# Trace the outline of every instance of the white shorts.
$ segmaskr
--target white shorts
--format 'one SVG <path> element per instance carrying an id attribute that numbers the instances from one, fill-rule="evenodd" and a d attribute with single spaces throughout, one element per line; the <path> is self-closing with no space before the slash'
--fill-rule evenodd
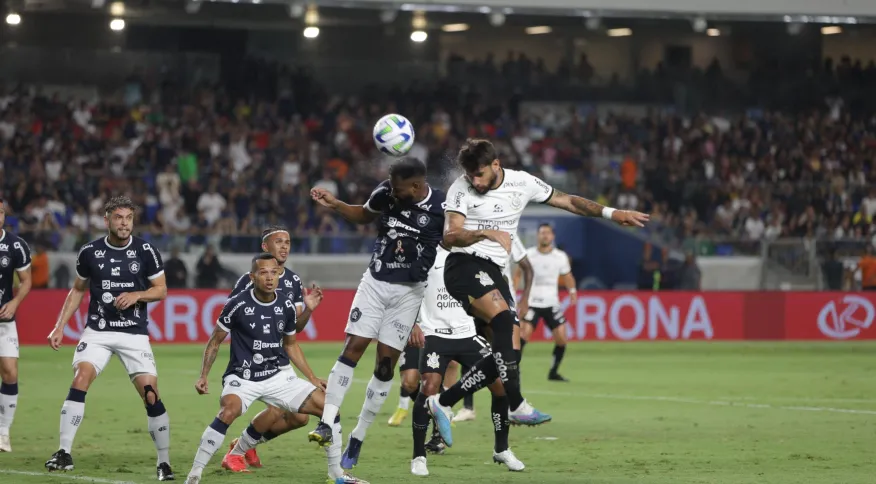
<path id="1" fill-rule="evenodd" d="M 86 328 L 83 332 L 79 343 L 76 348 L 73 360 L 74 370 L 80 362 L 87 362 L 94 366 L 98 375 L 103 371 L 113 354 L 117 355 L 131 378 L 140 374 L 158 375 L 148 335 L 139 335 L 117 332 L 101 332 Z"/>
<path id="2" fill-rule="evenodd" d="M 259 400 L 268 405 L 280 408 L 289 412 L 298 413 L 306 401 L 317 388 L 310 382 L 298 377 L 290 366 L 281 370 L 276 374 L 266 380 L 255 382 L 242 379 L 235 375 L 229 375 L 224 380 L 224 385 L 221 397 L 228 395 L 236 395 L 242 400 L 242 413 L 246 412 L 249 407 L 254 401 Z"/>
<path id="3" fill-rule="evenodd" d="M 425 282 L 417 283 L 388 283 L 374 279 L 370 271 L 366 271 L 355 294 L 345 333 L 377 340 L 401 352 L 406 345 L 420 308 L 425 292 Z"/>
<path id="4" fill-rule="evenodd" d="M 19 347 L 17 329 L 15 321 L 0 323 L 0 357 L 11 358 L 19 358 Z"/>

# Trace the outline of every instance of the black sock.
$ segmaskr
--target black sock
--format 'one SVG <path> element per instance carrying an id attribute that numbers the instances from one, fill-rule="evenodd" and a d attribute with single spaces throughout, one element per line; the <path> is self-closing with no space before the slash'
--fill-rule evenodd
<path id="1" fill-rule="evenodd" d="M 494 434 L 495 438 L 494 451 L 500 453 L 508 449 L 508 440 L 510 423 L 508 418 L 509 408 L 508 398 L 505 396 L 492 396 L 491 415 L 494 427 Z"/>
<path id="2" fill-rule="evenodd" d="M 466 394 L 472 394 L 494 382 L 498 376 L 496 365 L 492 353 L 479 361 L 467 372 L 460 378 L 458 382 L 444 392 L 440 394 L 439 403 L 444 406 L 451 407 L 463 399 Z"/>
<path id="3" fill-rule="evenodd" d="M 415 402 L 416 402 L 417 399 L 420 393 L 421 388 L 419 384 L 418 385 L 415 390 L 408 395 L 411 400 Z"/>
<path id="4" fill-rule="evenodd" d="M 278 436 L 278 435 L 270 431 L 267 431 L 262 434 L 262 440 L 263 438 L 266 442 L 272 440 Z"/>
<path id="5" fill-rule="evenodd" d="M 519 358 L 522 359 L 522 354 L 524 350 L 527 343 L 527 341 L 521 338 L 520 343 Z M 521 360 L 518 360 L 518 364 L 520 361 Z"/>
<path id="6" fill-rule="evenodd" d="M 421 392 L 414 404 L 412 423 L 413 437 L 413 458 L 426 456 L 425 444 L 426 442 L 426 436 L 430 419 L 426 406 L 426 396 Z"/>
<path id="7" fill-rule="evenodd" d="M 410 396 L 410 392 L 409 392 L 405 389 L 404 385 L 401 385 L 400 388 L 400 396 L 401 398 L 405 398 Z"/>
<path id="8" fill-rule="evenodd" d="M 464 408 L 468 409 L 474 411 L 473 394 L 466 394 L 463 399 Z"/>
<path id="9" fill-rule="evenodd" d="M 553 364 L 550 371 L 551 374 L 556 374 L 565 354 L 566 346 L 555 346 L 553 350 Z"/>
<path id="10" fill-rule="evenodd" d="M 514 315 L 509 311 L 503 311 L 494 317 L 490 324 L 493 331 L 493 356 L 496 362 L 498 375 L 502 379 L 509 402 L 511 410 L 517 409 L 523 400 L 520 390 L 518 359 L 518 351 L 513 348 L 513 341 Z"/>

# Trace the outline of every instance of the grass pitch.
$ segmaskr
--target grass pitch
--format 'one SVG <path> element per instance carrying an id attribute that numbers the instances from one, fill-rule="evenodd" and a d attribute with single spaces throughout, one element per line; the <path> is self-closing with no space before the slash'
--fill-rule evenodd
<path id="1" fill-rule="evenodd" d="M 511 428 L 511 447 L 527 467 L 524 473 L 510 473 L 491 462 L 492 437 L 488 393 L 476 396 L 477 421 L 457 424 L 454 433 L 455 446 L 443 456 L 429 456 L 430 483 L 633 483 L 662 484 L 695 483 L 876 483 L 876 346 L 872 343 L 683 343 L 578 343 L 570 346 L 561 372 L 573 381 L 566 384 L 546 381 L 551 344 L 528 344 L 522 368 L 524 395 L 540 410 L 553 414 L 553 422 L 537 428 Z M 73 346 L 67 345 L 58 354 L 47 348 L 22 348 L 19 406 L 12 432 L 13 454 L 0 454 L 0 483 L 82 482 L 131 483 L 155 482 L 155 451 L 146 429 L 145 410 L 116 359 L 88 393 L 85 416 L 72 452 L 77 470 L 64 474 L 46 474 L 42 465 L 58 447 L 59 410 L 70 383 Z M 219 380 L 226 362 L 227 346 L 215 364 L 210 395 L 198 396 L 193 388 L 199 369 L 202 346 L 155 346 L 160 375 L 159 390 L 171 416 L 173 465 L 179 483 L 185 480 L 203 430 L 218 411 Z M 307 440 L 304 428 L 259 447 L 265 467 L 250 474 L 229 474 L 219 468 L 220 452 L 205 472 L 203 483 L 325 483 L 325 453 Z M 410 417 L 400 429 L 385 425 L 397 403 L 397 383 L 381 414 L 369 432 L 355 474 L 375 484 L 419 481 L 409 473 L 411 442 Z M 345 442 L 356 421 L 374 358 L 369 352 L 357 368 L 356 381 L 342 408 Z M 304 344 L 311 366 L 324 377 L 340 352 L 341 344 Z M 263 405 L 258 403 L 229 429 L 226 446 Z"/>

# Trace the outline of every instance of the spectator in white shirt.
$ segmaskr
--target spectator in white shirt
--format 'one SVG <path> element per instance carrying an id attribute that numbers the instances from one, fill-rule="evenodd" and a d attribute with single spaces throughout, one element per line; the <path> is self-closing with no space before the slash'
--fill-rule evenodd
<path id="1" fill-rule="evenodd" d="M 748 216 L 744 224 L 745 233 L 747 238 L 751 240 L 760 240 L 764 235 L 766 228 L 762 219 L 753 214 Z"/>
<path id="2" fill-rule="evenodd" d="M 197 204 L 197 208 L 211 227 L 221 216 L 223 211 L 226 207 L 226 201 L 224 197 L 218 193 L 216 181 L 212 181 L 208 186 L 208 190 L 200 195 Z"/>

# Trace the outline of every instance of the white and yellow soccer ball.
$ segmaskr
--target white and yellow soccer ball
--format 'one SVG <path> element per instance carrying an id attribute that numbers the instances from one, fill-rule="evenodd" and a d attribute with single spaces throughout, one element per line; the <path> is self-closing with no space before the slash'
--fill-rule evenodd
<path id="1" fill-rule="evenodd" d="M 373 139 L 378 150 L 387 155 L 398 157 L 402 156 L 409 152 L 413 145 L 415 140 L 414 128 L 409 120 L 403 116 L 398 114 L 387 114 L 378 120 L 373 129 Z"/>

